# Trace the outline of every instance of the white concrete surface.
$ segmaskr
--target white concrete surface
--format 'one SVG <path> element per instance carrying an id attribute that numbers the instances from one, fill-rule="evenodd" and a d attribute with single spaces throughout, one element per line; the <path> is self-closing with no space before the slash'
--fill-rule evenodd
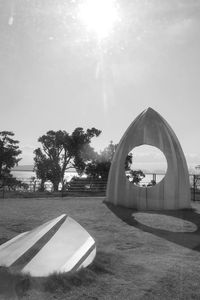
<path id="1" fill-rule="evenodd" d="M 94 239 L 90 235 L 83 227 L 70 217 L 62 214 L 61 216 L 50 221 L 29 232 L 23 233 L 4 244 L 0 246 L 0 265 L 9 267 L 15 271 L 21 271 L 24 273 L 28 273 L 33 276 L 47 276 L 54 272 L 63 272 L 76 271 L 82 267 L 87 267 L 94 259 L 96 252 L 96 247 Z"/>
<path id="2" fill-rule="evenodd" d="M 177 137 L 170 126 L 156 111 L 151 108 L 148 108 L 137 117 L 129 127 L 123 136 L 118 146 L 113 159 L 108 180 L 106 201 L 114 204 L 141 210 L 161 209 L 173 209 L 190 208 L 190 190 L 188 169 L 183 151 Z M 144 144 L 154 146 L 160 149 L 164 154 L 166 158 L 168 166 L 166 174 L 162 181 L 152 187 L 139 187 L 129 182 L 125 175 L 125 158 L 133 148 Z"/>

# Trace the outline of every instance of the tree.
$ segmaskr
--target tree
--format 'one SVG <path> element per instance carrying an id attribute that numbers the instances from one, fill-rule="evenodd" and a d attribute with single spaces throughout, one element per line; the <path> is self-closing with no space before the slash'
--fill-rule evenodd
<path id="1" fill-rule="evenodd" d="M 131 170 L 131 168 L 133 157 L 132 153 L 130 152 L 127 156 L 125 162 L 125 171 L 127 171 Z"/>
<path id="2" fill-rule="evenodd" d="M 6 189 L 10 191 L 10 190 L 15 191 L 19 189 L 22 190 L 20 189 L 27 190 L 28 188 L 28 184 L 25 183 L 20 180 L 19 180 L 12 176 L 12 174 L 7 174 L 4 178 L 3 182 L 3 186 L 7 188 Z"/>
<path id="3" fill-rule="evenodd" d="M 108 177 L 109 171 L 111 164 L 111 162 L 109 161 L 104 161 L 94 160 L 91 162 L 89 162 L 87 166 L 85 171 L 86 175 L 87 175 L 95 179 L 95 178 L 97 179 L 101 178 L 106 180 Z"/>
<path id="4" fill-rule="evenodd" d="M 34 158 L 35 163 L 34 166 L 34 170 L 36 173 L 37 178 L 38 178 L 41 180 L 40 185 L 40 191 L 42 191 L 42 193 L 45 189 L 45 185 L 44 187 L 45 182 L 49 180 L 52 182 L 54 182 L 54 188 L 56 189 L 59 184 L 60 179 L 60 175 L 59 174 L 56 176 L 57 173 L 52 171 L 53 169 L 54 171 L 52 160 L 47 157 L 42 151 L 40 148 L 38 148 L 34 150 L 35 157 Z"/>
<path id="5" fill-rule="evenodd" d="M 132 167 L 133 159 L 133 155 L 130 151 L 126 158 L 125 163 L 125 168 L 126 176 L 129 180 L 130 182 L 136 184 L 137 186 L 140 182 L 145 176 L 145 175 L 142 170 L 133 170 Z"/>
<path id="6" fill-rule="evenodd" d="M 95 157 L 90 161 L 88 163 L 85 169 L 85 174 L 95 179 L 99 179 L 100 178 L 106 180 L 107 180 L 113 157 L 117 148 L 118 144 L 113 144 L 112 140 L 107 147 L 102 151 L 101 150 L 100 154 L 96 153 Z M 133 156 L 131 152 L 126 156 L 126 157 L 124 166 L 126 175 L 130 182 L 137 184 L 145 177 L 145 174 L 140 170 L 132 170 L 131 168 L 133 160 Z"/>
<path id="7" fill-rule="evenodd" d="M 100 154 L 96 153 L 95 157 L 88 163 L 85 169 L 85 173 L 93 178 L 101 178 L 106 180 L 108 177 L 113 157 L 117 148 L 118 144 L 113 144 L 113 141 L 110 141 L 109 145 L 102 151 L 101 150 Z M 129 171 L 131 167 L 132 161 L 132 153 L 130 153 L 126 156 L 125 163 L 125 171 Z"/>
<path id="8" fill-rule="evenodd" d="M 87 129 L 86 132 L 80 126 L 73 131 L 71 135 L 64 131 L 58 130 L 60 131 L 48 131 L 45 135 L 41 136 L 38 140 L 42 145 L 42 149 L 38 148 L 34 150 L 35 157 L 34 158 L 35 163 L 34 168 L 36 172 L 37 177 L 41 179 L 41 188 L 43 189 L 45 181 L 50 180 L 53 185 L 54 191 L 58 191 L 58 186 L 61 181 L 62 186 L 64 186 L 64 179 L 65 171 L 70 168 L 75 168 L 79 174 L 82 174 L 85 168 L 87 162 L 95 153 L 93 149 L 90 145 L 92 138 L 100 135 L 101 131 L 95 128 Z"/>
<path id="9" fill-rule="evenodd" d="M 16 181 L 10 172 L 12 168 L 16 166 L 21 159 L 21 158 L 17 157 L 23 152 L 19 149 L 18 143 L 19 145 L 19 141 L 13 139 L 14 133 L 9 131 L 1 131 L 0 134 L 0 185 L 3 186 L 8 185 L 15 181 L 16 185 Z"/>
<path id="10" fill-rule="evenodd" d="M 94 158 L 88 163 L 85 169 L 85 173 L 93 178 L 99 178 L 107 180 L 112 160 L 113 157 L 117 147 L 117 144 L 113 144 L 112 140 L 107 147 L 102 151 L 101 150 L 100 154 L 96 153 Z"/>
<path id="11" fill-rule="evenodd" d="M 142 170 L 133 170 L 131 169 L 128 175 L 127 176 L 127 177 L 131 183 L 133 183 L 137 185 L 139 184 L 141 180 L 145 177 L 145 175 Z"/>

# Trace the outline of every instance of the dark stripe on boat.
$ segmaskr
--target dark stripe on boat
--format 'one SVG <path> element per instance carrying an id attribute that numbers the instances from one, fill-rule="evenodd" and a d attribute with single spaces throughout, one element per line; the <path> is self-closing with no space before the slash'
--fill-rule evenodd
<path id="1" fill-rule="evenodd" d="M 90 254 L 95 248 L 96 247 L 95 242 L 89 249 L 82 257 L 71 270 L 72 271 L 77 271 L 77 270 L 80 266 L 87 258 Z"/>
<path id="2" fill-rule="evenodd" d="M 59 229 L 66 219 L 67 217 L 66 215 L 60 220 L 47 232 L 32 246 L 23 254 L 10 266 L 11 270 L 18 271 L 22 270 L 37 254 L 49 241 L 55 234 Z"/>

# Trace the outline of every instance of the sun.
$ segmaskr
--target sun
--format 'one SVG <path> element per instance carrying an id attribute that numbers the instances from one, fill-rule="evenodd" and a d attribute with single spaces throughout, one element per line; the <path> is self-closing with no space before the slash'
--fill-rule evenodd
<path id="1" fill-rule="evenodd" d="M 79 17 L 86 27 L 88 31 L 94 32 L 99 40 L 103 39 L 109 36 L 109 35 L 112 31 L 115 24 L 119 19 L 117 6 L 115 0 L 82 0 L 84 1 L 80 4 L 79 11 Z"/>

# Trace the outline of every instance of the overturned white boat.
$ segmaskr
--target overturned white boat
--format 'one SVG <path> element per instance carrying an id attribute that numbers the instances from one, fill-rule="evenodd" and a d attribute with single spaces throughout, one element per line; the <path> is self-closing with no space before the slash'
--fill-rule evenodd
<path id="1" fill-rule="evenodd" d="M 28 273 L 32 276 L 47 276 L 54 272 L 63 272 L 76 271 L 83 267 L 87 267 L 94 259 L 96 254 L 96 245 L 94 240 L 90 235 L 83 227 L 70 217 L 64 214 L 30 231 L 18 235 L 0 246 L 0 265 L 8 267 L 14 271 L 20 271 L 24 273 Z"/>

